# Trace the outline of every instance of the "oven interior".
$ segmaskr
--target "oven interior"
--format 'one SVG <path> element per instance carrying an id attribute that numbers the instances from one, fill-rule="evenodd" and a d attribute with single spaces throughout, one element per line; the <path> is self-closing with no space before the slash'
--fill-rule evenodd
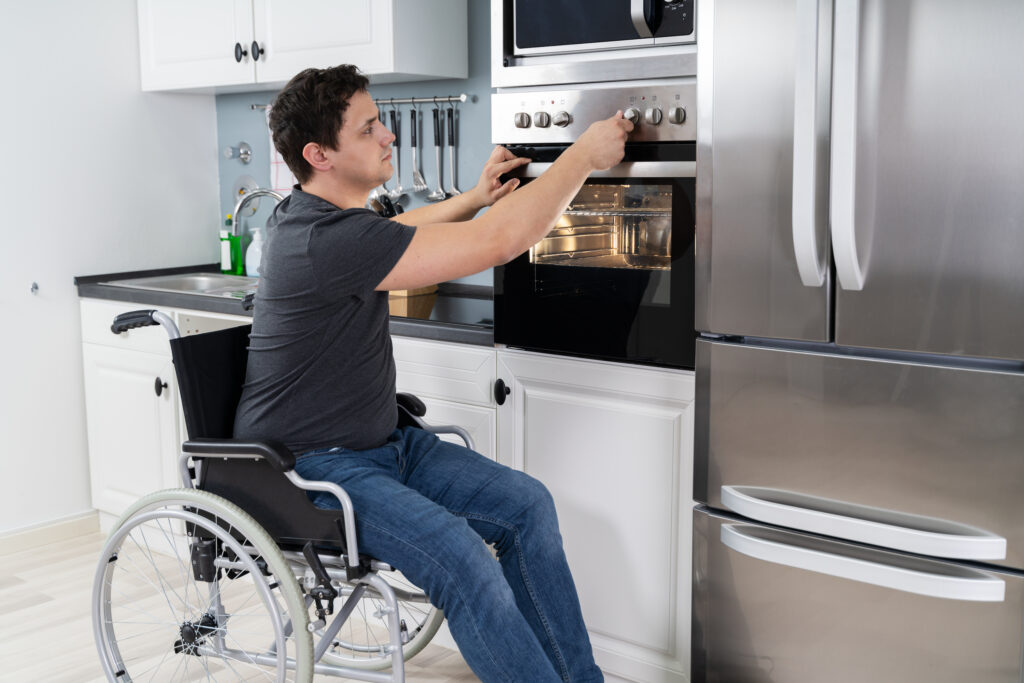
<path id="1" fill-rule="evenodd" d="M 558 266 L 614 268 L 649 270 L 668 270 L 671 266 L 672 186 L 659 184 L 607 184 L 587 183 L 578 193 L 551 232 L 529 251 L 529 263 Z"/>

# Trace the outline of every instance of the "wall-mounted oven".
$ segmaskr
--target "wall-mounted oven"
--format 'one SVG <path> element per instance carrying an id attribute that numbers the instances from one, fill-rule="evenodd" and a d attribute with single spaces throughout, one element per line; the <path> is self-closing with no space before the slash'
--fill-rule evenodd
<path id="1" fill-rule="evenodd" d="M 636 122 L 621 164 L 590 177 L 549 234 L 527 252 L 495 270 L 495 341 L 513 347 L 606 359 L 685 368 L 694 367 L 694 324 L 695 145 L 694 141 L 695 85 L 693 78 L 615 86 L 499 93 L 492 96 L 492 128 L 494 141 L 533 161 L 521 173 L 525 183 L 539 176 L 589 124 L 622 109 Z"/>
<path id="2" fill-rule="evenodd" d="M 492 86 L 512 87 L 690 76 L 696 74 L 695 0 L 491 0 L 492 42 Z"/>

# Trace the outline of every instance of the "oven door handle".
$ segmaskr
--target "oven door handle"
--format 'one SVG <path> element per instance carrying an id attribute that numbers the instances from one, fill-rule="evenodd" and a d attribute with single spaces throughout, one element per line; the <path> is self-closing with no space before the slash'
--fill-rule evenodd
<path id="1" fill-rule="evenodd" d="M 624 162 L 605 170 L 592 172 L 590 177 L 595 178 L 696 178 L 696 161 L 653 161 L 651 162 Z M 527 178 L 535 178 L 551 167 L 553 163 L 530 163 L 523 167 L 521 176 Z"/>

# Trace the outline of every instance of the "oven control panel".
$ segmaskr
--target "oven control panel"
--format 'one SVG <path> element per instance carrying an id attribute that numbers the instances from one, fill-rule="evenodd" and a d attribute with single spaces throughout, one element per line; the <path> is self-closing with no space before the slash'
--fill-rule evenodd
<path id="1" fill-rule="evenodd" d="M 629 138 L 629 142 L 661 142 L 694 141 L 696 137 L 696 80 L 691 78 L 671 84 L 616 86 L 598 86 L 575 89 L 520 91 L 506 91 L 492 94 L 492 144 L 518 144 L 571 143 L 593 122 L 609 117 L 619 110 L 635 127 Z"/>

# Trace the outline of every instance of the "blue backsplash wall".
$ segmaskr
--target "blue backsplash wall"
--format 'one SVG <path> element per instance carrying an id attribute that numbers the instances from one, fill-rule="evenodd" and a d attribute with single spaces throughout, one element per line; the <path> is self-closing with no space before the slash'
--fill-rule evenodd
<path id="1" fill-rule="evenodd" d="M 375 99 L 414 97 L 426 97 L 467 94 L 467 101 L 459 105 L 457 168 L 459 188 L 464 191 L 476 184 L 481 170 L 490 153 L 490 14 L 489 3 L 472 0 L 468 3 L 469 78 L 463 80 L 441 80 L 369 86 Z M 218 143 L 221 150 L 245 141 L 252 147 L 252 162 L 246 165 L 238 159 L 219 159 L 221 225 L 237 199 L 232 191 L 242 176 L 251 176 L 260 187 L 270 186 L 270 142 L 263 109 L 252 109 L 253 104 L 267 104 L 273 101 L 274 92 L 220 95 L 216 97 Z M 401 183 L 410 192 L 406 209 L 424 205 L 427 192 L 412 193 L 412 165 L 409 128 L 409 104 L 399 107 L 402 114 Z M 431 113 L 432 105 L 420 105 L 423 136 L 420 141 L 420 166 L 431 190 L 437 186 Z M 243 219 L 246 227 L 264 225 L 272 202 L 263 200 L 257 215 Z M 492 285 L 492 270 L 459 280 L 466 283 Z M 444 184 L 448 186 L 448 150 L 442 148 Z"/>

